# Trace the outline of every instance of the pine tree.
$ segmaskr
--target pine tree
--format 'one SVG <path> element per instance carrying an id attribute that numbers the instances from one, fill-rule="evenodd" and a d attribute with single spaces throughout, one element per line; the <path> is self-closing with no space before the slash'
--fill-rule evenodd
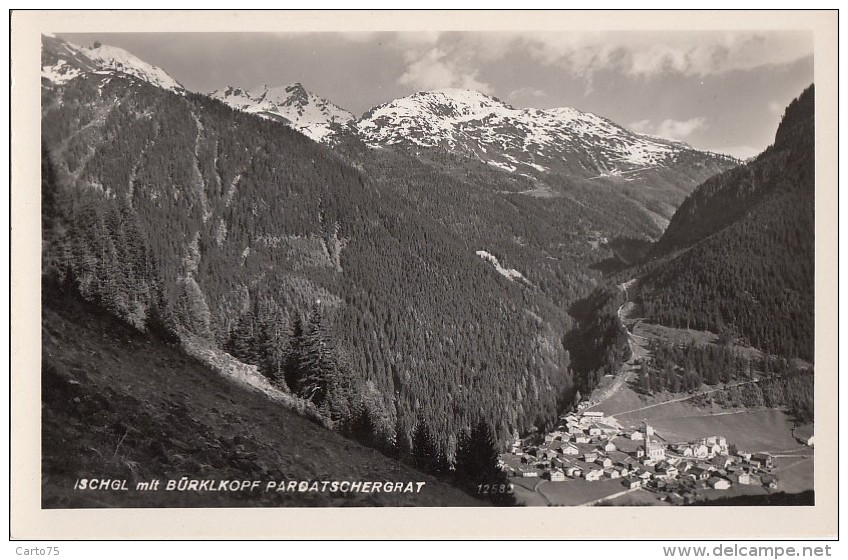
<path id="1" fill-rule="evenodd" d="M 419 415 L 412 437 L 412 447 L 411 451 L 414 463 L 417 469 L 429 474 L 437 474 L 445 471 L 441 456 L 435 438 L 428 428 L 425 420 L 422 415 Z"/>
<path id="2" fill-rule="evenodd" d="M 498 454 L 492 430 L 486 421 L 481 419 L 474 426 L 469 434 L 463 433 L 460 439 L 456 454 L 455 470 L 457 483 L 468 492 L 478 496 L 480 487 L 486 486 L 490 489 L 504 485 L 509 486 L 505 473 L 498 467 Z M 514 496 L 508 492 L 494 491 L 488 494 L 496 505 L 514 505 Z"/>
<path id="3" fill-rule="evenodd" d="M 296 394 L 300 394 L 303 375 L 300 364 L 303 350 L 304 338 L 303 320 L 298 316 L 294 321 L 290 338 L 289 345 L 285 353 L 283 364 L 283 375 L 286 383 L 291 391 Z"/>
<path id="4" fill-rule="evenodd" d="M 312 402 L 332 420 L 344 426 L 351 421 L 351 404 L 354 399 L 353 383 L 348 368 L 341 362 L 327 333 L 321 308 L 316 304 L 313 309 L 308 326 L 304 331 L 297 361 L 297 371 L 300 375 L 297 381 L 300 396 Z"/>

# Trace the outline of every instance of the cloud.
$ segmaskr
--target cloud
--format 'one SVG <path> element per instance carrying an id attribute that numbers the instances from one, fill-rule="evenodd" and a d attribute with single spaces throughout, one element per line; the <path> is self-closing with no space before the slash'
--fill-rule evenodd
<path id="1" fill-rule="evenodd" d="M 654 126 L 650 120 L 642 120 L 631 123 L 630 128 L 636 132 L 666 138 L 677 140 L 683 140 L 699 129 L 705 128 L 706 124 L 706 118 L 702 117 L 695 117 L 685 120 L 666 119 Z"/>
<path id="2" fill-rule="evenodd" d="M 547 97 L 547 93 L 540 89 L 528 86 L 513 90 L 507 94 L 507 98 L 512 101 L 523 98 L 542 98 Z"/>
<path id="3" fill-rule="evenodd" d="M 402 85 L 424 90 L 428 90 L 444 88 L 457 88 L 478 90 L 484 93 L 491 93 L 492 89 L 489 84 L 478 80 L 479 71 L 469 64 L 452 56 L 450 52 L 439 47 L 433 47 L 422 52 L 417 50 L 406 51 L 407 65 L 405 72 L 399 77 L 398 82 Z"/>
<path id="4" fill-rule="evenodd" d="M 584 78 L 602 70 L 614 70 L 630 76 L 650 77 L 668 73 L 702 76 L 738 70 L 746 70 L 770 64 L 786 64 L 813 55 L 812 33 L 798 31 L 724 32 L 683 31 L 679 32 L 659 31 L 654 32 L 582 33 L 538 34 L 523 38 L 524 46 L 539 61 L 560 66 Z"/>
<path id="5" fill-rule="evenodd" d="M 768 108 L 770 112 L 776 115 L 781 115 L 784 113 L 785 105 L 784 103 L 780 103 L 776 101 L 773 101 L 768 104 Z"/>

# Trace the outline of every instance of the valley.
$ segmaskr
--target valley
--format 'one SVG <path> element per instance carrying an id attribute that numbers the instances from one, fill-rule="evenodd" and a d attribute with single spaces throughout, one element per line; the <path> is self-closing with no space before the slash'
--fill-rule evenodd
<path id="1" fill-rule="evenodd" d="M 800 424 L 812 434 L 812 425 L 805 425 L 788 411 L 762 407 L 735 406 L 731 407 L 711 397 L 761 382 L 757 377 L 682 393 L 664 392 L 648 394 L 638 389 L 643 368 L 651 367 L 653 344 L 691 345 L 719 345 L 719 337 L 708 332 L 673 329 L 648 323 L 638 315 L 638 282 L 632 279 L 617 286 L 626 296 L 616 313 L 626 330 L 630 356 L 613 375 L 606 375 L 588 397 L 576 405 L 576 412 L 561 416 L 556 429 L 515 440 L 509 452 L 501 455 L 501 466 L 509 475 L 519 505 L 642 505 L 696 504 L 729 497 L 764 496 L 774 492 L 800 495 L 814 490 L 812 436 L 796 437 Z M 697 442 L 719 439 L 727 442 L 721 451 L 697 452 Z M 763 358 L 761 351 L 748 347 L 733 347 L 734 351 L 751 359 Z M 769 468 L 763 471 L 747 462 L 751 457 L 759 455 L 768 458 Z M 649 435 L 660 441 L 661 458 L 652 456 L 648 442 Z M 772 504 L 785 503 L 779 499 Z"/>

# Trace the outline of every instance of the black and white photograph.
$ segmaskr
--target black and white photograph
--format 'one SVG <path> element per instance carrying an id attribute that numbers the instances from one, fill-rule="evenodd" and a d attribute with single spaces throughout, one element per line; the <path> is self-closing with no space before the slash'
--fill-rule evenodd
<path id="1" fill-rule="evenodd" d="M 34 180 L 12 185 L 32 200 L 27 228 L 41 274 L 26 281 L 35 303 L 25 313 L 35 347 L 30 368 L 12 370 L 12 413 L 31 415 L 36 471 L 26 473 L 39 512 L 155 510 L 278 509 L 394 508 L 469 518 L 480 507 L 517 519 L 525 512 L 588 512 L 687 519 L 754 511 L 800 519 L 798 532 L 836 531 L 836 312 L 817 309 L 835 296 L 836 230 L 821 229 L 824 217 L 836 218 L 835 162 L 823 174 L 818 149 L 836 140 L 833 122 L 821 130 L 821 94 L 835 111 L 835 44 L 835 14 L 830 12 L 735 14 L 726 29 L 704 14 L 672 13 L 622 29 L 627 14 L 548 12 L 487 14 L 455 14 L 495 20 L 486 26 L 416 25 L 416 12 L 383 13 L 377 24 L 359 12 L 348 27 L 340 14 L 275 12 L 254 28 L 223 12 L 218 25 L 179 28 L 192 14 L 140 12 L 148 25 L 133 29 L 130 14 L 98 14 L 120 25 L 86 25 L 86 18 L 48 14 L 26 34 L 41 64 L 22 73 L 38 90 L 25 157 Z M 33 393 L 14 390 L 24 374 Z M 814 511 L 828 522 L 804 525 Z M 654 526 L 660 537 L 683 529 Z M 550 536 L 576 536 L 564 525 Z"/>

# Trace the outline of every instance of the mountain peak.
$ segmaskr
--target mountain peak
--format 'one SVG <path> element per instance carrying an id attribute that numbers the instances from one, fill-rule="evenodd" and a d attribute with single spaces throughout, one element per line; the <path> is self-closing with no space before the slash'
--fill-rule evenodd
<path id="1" fill-rule="evenodd" d="M 54 83 L 63 83 L 83 73 L 108 71 L 121 73 L 147 82 L 155 86 L 181 94 L 185 94 L 185 88 L 162 69 L 144 61 L 122 48 L 97 43 L 91 48 L 80 47 L 53 35 L 42 35 L 42 76 Z"/>
<path id="2" fill-rule="evenodd" d="M 220 100 L 233 108 L 269 119 L 281 121 L 316 141 L 321 141 L 327 137 L 336 126 L 345 126 L 355 120 L 353 114 L 307 90 L 299 81 L 285 86 L 271 86 L 264 84 L 248 90 L 232 86 L 210 93 L 210 97 Z"/>

